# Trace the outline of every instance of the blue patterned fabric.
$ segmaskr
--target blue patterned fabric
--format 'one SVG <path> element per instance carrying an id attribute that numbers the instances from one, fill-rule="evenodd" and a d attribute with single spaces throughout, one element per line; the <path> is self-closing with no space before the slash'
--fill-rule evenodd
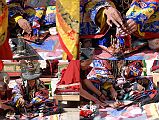
<path id="1" fill-rule="evenodd" d="M 111 75 L 111 71 L 104 67 L 103 62 L 103 60 L 93 60 L 93 68 L 95 72 L 95 75 L 99 75 L 104 77 L 97 78 L 97 76 L 93 77 L 93 75 L 91 79 L 96 80 L 100 80 L 101 82 L 101 84 L 107 81 L 107 79 L 110 79 L 106 77 L 109 75 Z M 98 69 L 99 68 L 101 69 Z"/>
<path id="2" fill-rule="evenodd" d="M 143 32 L 150 32 L 159 33 L 159 18 L 158 20 L 159 16 L 159 1 L 157 0 L 150 0 L 152 1 L 146 0 L 138 0 L 140 1 L 135 1 L 131 4 L 130 8 L 127 13 L 126 18 L 129 19 L 133 19 L 136 23 L 140 25 L 140 31 Z"/>
<path id="3" fill-rule="evenodd" d="M 81 1 L 80 8 L 80 14 L 81 18 L 80 27 L 80 35 L 92 35 L 96 34 L 100 32 L 100 28 L 95 24 L 95 20 L 96 14 L 97 14 L 99 9 L 106 6 L 110 6 L 111 5 L 107 2 L 105 1 L 107 0 L 99 0 L 97 3 L 97 1 L 81 0 L 80 3 Z M 89 5 L 90 7 L 90 8 L 86 6 Z"/>

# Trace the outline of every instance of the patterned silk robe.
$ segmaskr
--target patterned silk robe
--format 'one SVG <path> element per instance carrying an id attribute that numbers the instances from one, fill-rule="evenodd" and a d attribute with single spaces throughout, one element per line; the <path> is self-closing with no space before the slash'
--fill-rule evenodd
<path id="1" fill-rule="evenodd" d="M 99 38 L 103 36 L 104 36 L 104 35 L 109 28 L 109 27 L 106 23 L 106 18 L 104 14 L 104 10 L 103 8 L 107 6 L 112 6 L 114 5 L 111 1 L 107 0 L 81 0 L 80 3 L 80 37 L 83 38 Z"/>
<path id="2" fill-rule="evenodd" d="M 159 1 L 157 0 L 133 0 L 133 1 L 129 9 L 126 14 L 126 19 L 133 19 L 138 25 L 138 31 L 136 32 L 137 36 L 147 39 L 155 38 L 159 38 Z"/>

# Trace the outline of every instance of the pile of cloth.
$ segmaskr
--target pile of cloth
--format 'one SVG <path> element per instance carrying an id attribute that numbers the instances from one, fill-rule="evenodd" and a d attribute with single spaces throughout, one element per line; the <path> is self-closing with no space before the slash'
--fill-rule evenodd
<path id="1" fill-rule="evenodd" d="M 60 81 L 57 85 L 56 94 L 79 94 L 80 86 L 80 61 L 78 60 L 74 60 L 70 61 L 70 62 L 67 68 L 68 69 L 63 69 L 62 72 L 61 80 Z M 59 86 L 64 86 L 62 87 Z"/>

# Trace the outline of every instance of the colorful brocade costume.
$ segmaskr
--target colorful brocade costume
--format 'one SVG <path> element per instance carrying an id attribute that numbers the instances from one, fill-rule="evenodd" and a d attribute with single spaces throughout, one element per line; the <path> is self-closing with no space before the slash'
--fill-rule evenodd
<path id="1" fill-rule="evenodd" d="M 18 20 L 22 18 L 26 19 L 31 24 L 33 32 L 33 35 L 35 35 L 39 34 L 40 25 L 41 26 L 54 24 L 54 26 L 56 22 L 55 20 L 56 16 L 55 12 L 56 14 L 56 7 L 54 2 L 54 5 L 45 7 L 35 7 L 35 8 L 25 5 L 24 1 L 22 0 L 8 0 L 9 12 L 10 25 L 11 29 L 14 29 L 16 25 Z"/>
<path id="2" fill-rule="evenodd" d="M 6 0 L 0 0 L 0 59 L 12 59 L 12 54 L 8 41 L 8 35 L 9 37 L 8 32 L 8 28 L 7 30 L 8 26 L 8 7 L 5 1 Z"/>
<path id="3" fill-rule="evenodd" d="M 93 67 L 92 69 L 87 76 L 87 79 L 94 81 L 95 81 L 99 80 L 101 85 L 102 85 L 102 87 L 106 90 L 112 87 L 112 83 L 109 81 L 113 75 L 111 66 L 109 62 L 105 60 L 93 60 Z M 98 88 L 99 88 L 99 84 L 95 84 L 96 82 L 93 84 Z"/>
<path id="4" fill-rule="evenodd" d="M 18 83 L 17 83 L 16 87 L 15 85 L 12 91 L 13 97 L 12 95 L 13 99 L 12 100 L 14 105 L 18 108 L 18 107 L 22 107 L 18 104 L 20 103 L 18 102 L 20 98 L 23 98 L 25 101 L 27 106 L 27 104 L 30 104 L 34 105 L 37 104 L 41 104 L 46 101 L 47 101 L 49 97 L 49 93 L 47 89 L 45 87 L 43 83 L 39 80 L 38 81 L 37 79 L 36 84 L 33 88 L 28 87 L 30 86 L 25 86 L 25 88 L 22 84 Z"/>
<path id="5" fill-rule="evenodd" d="M 81 0 L 80 3 L 80 37 L 83 38 L 99 38 L 101 37 L 105 34 L 109 27 L 106 23 L 105 20 L 106 20 L 103 13 L 103 9 L 100 9 L 106 6 L 110 6 L 114 4 L 113 3 L 109 1 L 109 2 L 105 0 Z M 100 11 L 99 13 L 98 15 L 98 11 Z"/>
<path id="6" fill-rule="evenodd" d="M 57 18 L 56 16 L 57 21 L 56 24 L 58 32 L 59 38 L 60 43 L 65 53 L 63 55 L 63 59 L 67 59 L 72 60 L 78 59 L 78 47 L 79 39 L 78 41 L 79 35 L 79 21 L 80 17 L 79 12 L 79 1 L 81 0 L 56 0 L 57 14 Z"/>
<path id="7" fill-rule="evenodd" d="M 159 38 L 159 1 L 157 0 L 136 0 L 134 1 L 133 1 L 131 5 L 129 10 L 127 11 L 126 15 L 127 19 L 133 19 L 137 24 L 138 22 L 138 35 L 143 38 L 149 39 L 154 38 Z"/>
<path id="8" fill-rule="evenodd" d="M 82 0 L 80 5 L 81 9 L 80 14 L 81 12 L 81 19 L 80 30 L 81 38 L 100 38 L 105 35 L 107 31 L 109 28 L 106 22 L 106 18 L 104 14 L 104 7 L 108 6 L 112 6 L 117 8 L 120 12 L 125 20 L 129 19 L 133 19 L 138 25 L 138 30 L 135 34 L 136 36 L 141 37 L 147 39 L 155 38 L 159 38 L 159 1 L 157 0 L 121 0 L 96 0 Z"/>

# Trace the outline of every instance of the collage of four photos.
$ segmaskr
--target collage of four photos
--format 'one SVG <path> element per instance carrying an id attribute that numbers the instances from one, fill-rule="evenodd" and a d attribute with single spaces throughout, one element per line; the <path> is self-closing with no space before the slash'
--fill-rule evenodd
<path id="1" fill-rule="evenodd" d="M 0 120 L 140 120 L 159 120 L 159 0 L 0 0 Z"/>

